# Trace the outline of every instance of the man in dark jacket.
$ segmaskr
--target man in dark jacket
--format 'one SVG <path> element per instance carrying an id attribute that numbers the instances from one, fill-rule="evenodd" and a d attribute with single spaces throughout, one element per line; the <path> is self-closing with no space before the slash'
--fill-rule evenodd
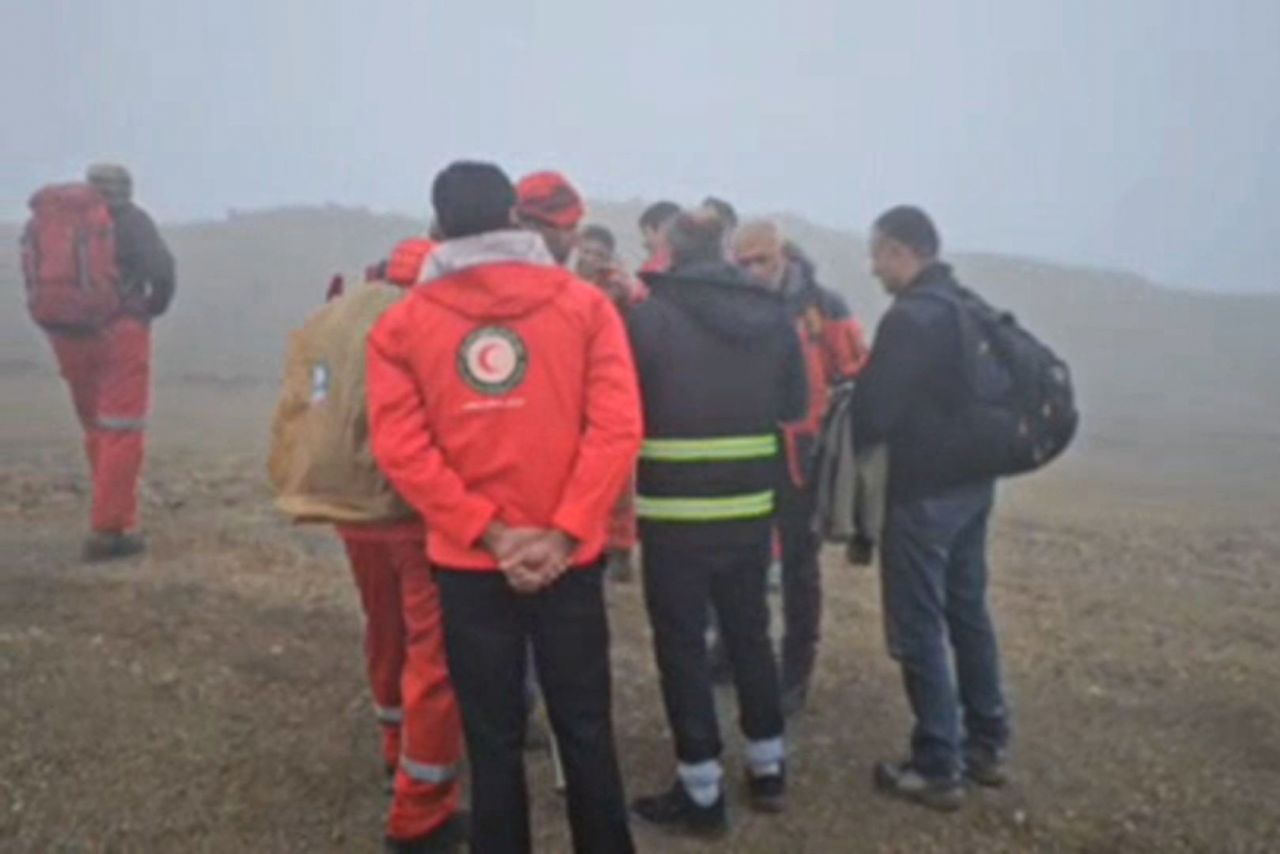
<path id="1" fill-rule="evenodd" d="M 968 481 L 951 473 L 961 467 L 950 439 L 971 394 L 962 367 L 962 334 L 956 310 L 944 295 L 958 287 L 949 267 L 939 262 L 940 239 L 929 217 L 917 208 L 899 207 L 882 214 L 874 226 L 871 249 L 873 271 L 895 299 L 879 326 L 871 356 L 854 393 L 853 408 L 854 441 L 861 447 L 887 441 L 890 455 L 889 496 L 882 562 L 884 607 L 889 653 L 900 662 L 915 721 L 909 760 L 877 764 L 874 781 L 882 792 L 943 810 L 957 809 L 963 801 L 962 774 L 983 785 L 1003 784 L 1003 761 L 1009 738 L 1009 715 L 1002 688 L 996 637 L 987 606 L 987 530 L 994 499 L 993 480 Z"/>
<path id="2" fill-rule="evenodd" d="M 743 730 L 748 742 L 748 786 L 755 809 L 779 811 L 785 791 L 785 753 L 778 673 L 769 638 L 765 588 L 775 504 L 774 477 L 779 456 L 778 424 L 802 416 L 808 401 L 803 354 L 781 297 L 755 285 L 723 258 L 723 224 L 711 213 L 681 214 L 670 231 L 673 272 L 648 277 L 651 298 L 631 311 L 628 320 L 640 378 L 647 433 L 641 456 L 637 505 L 643 548 L 645 590 L 667 715 L 675 737 L 679 778 L 669 792 L 638 800 L 633 809 L 644 820 L 684 832 L 717 833 L 726 827 L 720 740 L 705 640 L 708 602 L 714 607 L 734 669 Z"/>
<path id="3" fill-rule="evenodd" d="M 783 430 L 784 452 L 778 470 L 778 525 L 782 562 L 783 604 L 785 630 L 782 647 L 782 683 L 784 710 L 789 716 L 803 709 L 816 659 L 821 617 L 820 541 L 814 530 L 816 487 L 810 467 L 834 386 L 854 379 L 868 358 L 862 330 L 841 296 L 817 283 L 814 264 L 786 238 L 778 225 L 770 220 L 745 223 L 733 236 L 734 263 L 757 282 L 783 296 L 803 347 L 808 374 L 809 400 L 804 417 Z"/>

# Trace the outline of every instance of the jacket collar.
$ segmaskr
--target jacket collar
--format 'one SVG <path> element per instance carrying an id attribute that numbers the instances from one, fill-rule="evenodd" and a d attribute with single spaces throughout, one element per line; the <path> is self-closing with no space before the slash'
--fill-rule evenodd
<path id="1" fill-rule="evenodd" d="M 934 262 L 923 269 L 912 282 L 906 291 L 909 293 L 918 287 L 951 282 L 953 280 L 952 269 L 948 264 L 941 262 Z"/>
<path id="2" fill-rule="evenodd" d="M 556 266 L 540 234 L 523 230 L 507 229 L 446 241 L 428 256 L 418 277 L 420 283 L 431 282 L 474 267 L 507 263 L 523 263 L 538 266 Z"/>

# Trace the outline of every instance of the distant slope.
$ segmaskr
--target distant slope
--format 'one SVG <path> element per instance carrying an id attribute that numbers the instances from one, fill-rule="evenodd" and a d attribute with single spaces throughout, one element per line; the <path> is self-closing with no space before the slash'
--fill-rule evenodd
<path id="1" fill-rule="evenodd" d="M 1087 433 L 1094 441 L 1139 440 L 1148 429 L 1172 436 L 1214 436 L 1222 442 L 1240 434 L 1280 442 L 1280 296 L 1219 296 L 1163 289 L 1126 274 L 1062 267 L 1032 260 L 968 254 L 954 259 L 962 278 L 997 303 L 1012 310 L 1070 360 L 1076 371 L 1086 416 Z M 286 332 L 321 300 L 329 276 L 336 271 L 358 271 L 422 226 L 409 218 L 327 206 L 234 215 L 223 221 L 165 228 L 179 259 L 180 289 L 174 312 L 157 326 L 157 374 L 164 381 L 258 381 L 276 378 Z M 841 290 L 871 329 L 887 301 L 866 272 L 865 244 L 858 237 L 784 217 L 791 235 L 817 259 L 825 282 Z M 47 347 L 26 318 L 17 261 L 17 226 L 0 226 L 0 241 L 12 250 L 0 252 L 0 369 L 49 371 L 53 365 Z M 640 258 L 634 228 L 640 204 L 595 204 L 590 219 L 613 226 L 632 262 Z"/>

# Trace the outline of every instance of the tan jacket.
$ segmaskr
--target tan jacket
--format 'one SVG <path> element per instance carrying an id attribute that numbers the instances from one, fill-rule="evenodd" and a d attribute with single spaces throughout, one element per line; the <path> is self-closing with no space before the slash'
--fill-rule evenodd
<path id="1" fill-rule="evenodd" d="M 375 322 L 406 293 L 403 289 L 380 282 L 367 282 L 316 311 L 290 338 L 280 397 L 273 425 L 268 469 L 278 508 L 298 522 L 347 523 L 382 523 L 412 519 L 415 515 L 379 471 L 370 447 L 366 400 L 366 341 Z"/>

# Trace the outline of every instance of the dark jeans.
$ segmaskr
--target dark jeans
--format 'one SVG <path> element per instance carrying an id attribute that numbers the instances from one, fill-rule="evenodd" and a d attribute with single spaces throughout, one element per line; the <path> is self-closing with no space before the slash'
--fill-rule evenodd
<path id="1" fill-rule="evenodd" d="M 784 630 L 781 661 L 781 677 L 784 690 L 806 686 L 814 668 L 819 640 L 822 603 L 820 564 L 820 541 L 813 529 L 816 496 L 814 487 L 797 488 L 788 473 L 784 473 L 778 489 L 779 511 L 777 522 L 781 545 Z"/>
<path id="2" fill-rule="evenodd" d="M 912 741 L 912 763 L 927 777 L 956 777 L 963 767 L 963 751 L 970 746 L 1002 750 L 1009 740 L 1008 712 L 1003 693 L 996 636 L 987 606 L 987 530 L 994 499 L 994 483 L 986 482 L 959 487 L 930 498 L 891 503 L 888 509 L 882 565 L 885 626 L 890 654 L 900 662 L 907 694 L 915 719 Z"/>
<path id="3" fill-rule="evenodd" d="M 747 546 L 670 544 L 646 538 L 642 549 L 646 603 L 651 622 L 665 708 L 675 739 L 677 758 L 681 763 L 695 764 L 718 758 L 722 751 L 706 642 L 708 603 L 713 606 L 719 622 L 720 633 L 732 666 L 739 703 L 740 725 L 748 740 L 757 741 L 780 737 L 784 733 L 778 674 L 769 636 L 766 582 L 771 547 L 766 529 L 755 543 Z"/>
<path id="4" fill-rule="evenodd" d="M 444 610 L 446 647 L 453 683 L 461 709 L 471 768 L 471 851 L 483 854 L 530 851 L 531 846 L 523 747 L 526 728 L 528 648 L 532 645 L 538 676 L 565 770 L 569 818 L 575 851 L 608 854 L 634 851 L 612 729 L 609 635 L 602 588 L 603 570 L 597 566 L 568 572 L 555 585 L 537 595 L 523 596 L 511 591 L 502 573 L 441 570 L 437 572 Z"/>

